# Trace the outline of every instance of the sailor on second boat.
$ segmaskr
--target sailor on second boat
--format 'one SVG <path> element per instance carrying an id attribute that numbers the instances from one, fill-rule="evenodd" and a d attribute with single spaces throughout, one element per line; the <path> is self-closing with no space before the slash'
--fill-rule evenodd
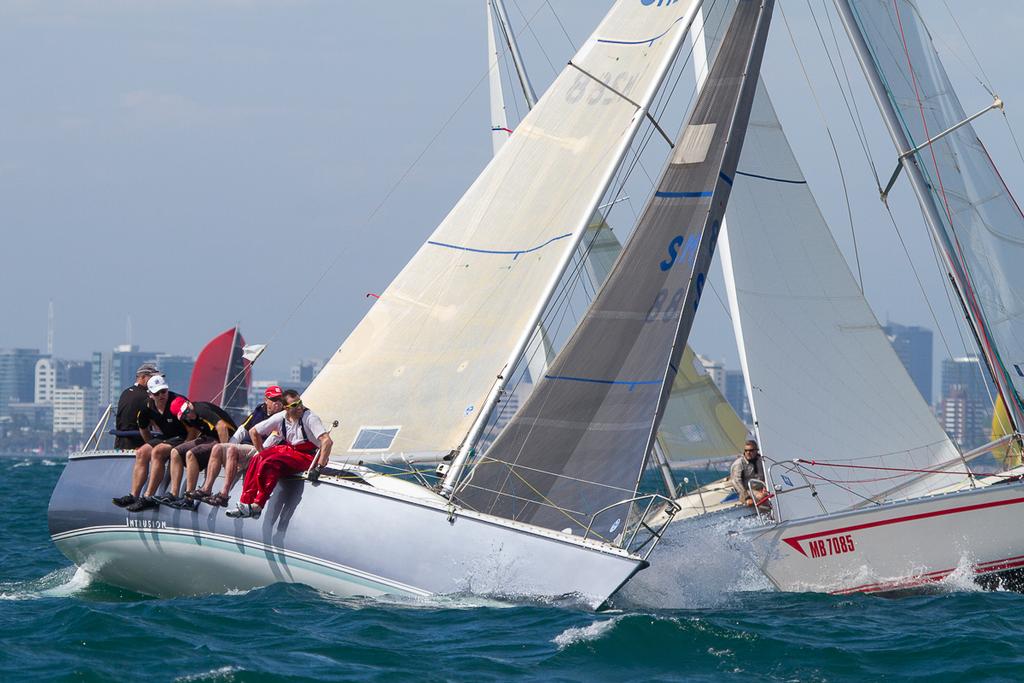
<path id="1" fill-rule="evenodd" d="M 321 468 L 327 464 L 333 443 L 320 418 L 304 406 L 298 393 L 292 389 L 283 393 L 285 409 L 254 426 L 250 431 L 253 444 L 259 452 L 253 458 L 245 475 L 240 501 L 237 508 L 226 513 L 230 517 L 259 517 L 280 477 L 307 471 L 315 460 L 315 466 L 310 472 L 310 479 L 315 480 Z M 280 435 L 281 443 L 263 450 L 263 439 L 276 432 Z"/>
<path id="2" fill-rule="evenodd" d="M 747 440 L 744 445 L 743 453 L 731 465 L 729 478 L 730 482 L 737 492 L 740 503 L 746 506 L 763 506 L 767 502 L 768 494 L 764 486 L 765 476 L 758 445 L 755 440 Z"/>

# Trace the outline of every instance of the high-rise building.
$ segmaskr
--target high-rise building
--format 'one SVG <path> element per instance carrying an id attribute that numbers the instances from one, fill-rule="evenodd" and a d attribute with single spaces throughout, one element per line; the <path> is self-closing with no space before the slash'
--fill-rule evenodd
<path id="1" fill-rule="evenodd" d="M 155 363 L 165 378 L 172 391 L 184 395 L 188 394 L 193 369 L 195 365 L 195 359 L 190 356 L 175 355 L 158 352 L 155 356 Z M 137 368 L 132 368 L 132 377 L 134 380 L 134 373 Z"/>
<path id="2" fill-rule="evenodd" d="M 308 359 L 306 360 L 300 360 L 298 364 L 292 367 L 290 371 L 289 384 L 285 389 L 295 389 L 301 393 L 305 390 L 322 368 L 324 364 L 323 359 Z"/>
<path id="3" fill-rule="evenodd" d="M 724 381 L 725 389 L 723 392 L 725 398 L 743 422 L 749 426 L 752 422 L 752 418 L 749 401 L 746 392 L 745 380 L 742 371 L 736 370 L 731 370 L 724 373 L 725 377 Z"/>
<path id="4" fill-rule="evenodd" d="M 11 403 L 33 403 L 35 398 L 35 365 L 42 355 L 38 349 L 14 348 L 0 349 L 0 417 L 8 417 L 8 411 L 7 406 Z"/>
<path id="5" fill-rule="evenodd" d="M 699 354 L 695 354 L 695 358 L 703 370 L 711 379 L 718 388 L 724 395 L 725 389 L 725 377 L 726 371 L 722 362 L 713 360 L 705 357 Z"/>
<path id="6" fill-rule="evenodd" d="M 137 369 L 142 364 L 146 362 L 155 362 L 156 352 L 142 352 L 137 345 L 126 345 L 116 346 L 111 355 L 110 382 L 112 400 L 116 401 L 122 390 L 134 383 Z M 181 393 L 186 393 L 183 389 Z"/>
<path id="7" fill-rule="evenodd" d="M 53 393 L 58 385 L 58 366 L 61 365 L 57 360 L 50 357 L 42 357 L 36 363 L 34 373 L 34 402 L 42 404 L 52 403 L 53 397 Z"/>
<path id="8" fill-rule="evenodd" d="M 976 357 L 962 357 L 942 361 L 940 419 L 951 439 L 965 450 L 982 445 L 987 441 L 991 427 L 992 411 L 992 399 L 995 395 L 995 389 L 987 372 Z"/>
<path id="9" fill-rule="evenodd" d="M 53 433 L 67 433 L 82 434 L 90 431 L 94 428 L 96 420 L 96 399 L 95 392 L 89 388 L 77 387 L 67 387 L 54 390 L 53 405 Z"/>
<path id="10" fill-rule="evenodd" d="M 89 361 L 61 361 L 63 368 L 63 381 L 60 374 L 58 374 L 58 386 L 63 382 L 65 386 L 76 386 L 92 388 L 92 363 Z"/>
<path id="11" fill-rule="evenodd" d="M 933 402 L 933 335 L 930 329 L 916 326 L 906 326 L 890 322 L 882 328 L 912 380 L 930 406 Z"/>

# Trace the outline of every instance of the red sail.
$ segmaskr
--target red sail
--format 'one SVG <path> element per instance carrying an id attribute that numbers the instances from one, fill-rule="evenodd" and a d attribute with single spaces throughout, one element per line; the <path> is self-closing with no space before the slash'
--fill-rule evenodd
<path id="1" fill-rule="evenodd" d="M 218 335 L 207 344 L 199 354 L 192 374 L 188 395 L 192 401 L 210 401 L 222 406 L 237 418 L 246 412 L 249 387 L 251 383 L 251 375 L 250 362 L 242 357 L 245 342 L 236 326 Z"/>

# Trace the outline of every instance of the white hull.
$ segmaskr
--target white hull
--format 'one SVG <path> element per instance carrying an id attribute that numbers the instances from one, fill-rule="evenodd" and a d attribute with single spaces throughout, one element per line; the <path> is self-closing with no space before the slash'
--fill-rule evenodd
<path id="1" fill-rule="evenodd" d="M 840 593 L 873 593 L 922 588 L 936 583 L 959 571 L 977 577 L 1013 571 L 1024 566 L 1024 533 L 1014 521 L 1024 512 L 1024 481 L 916 499 L 834 515 L 792 521 L 746 532 L 754 548 L 761 569 L 780 590 Z"/>
<path id="2" fill-rule="evenodd" d="M 255 588 L 278 582 L 302 583 L 342 596 L 351 596 L 469 594 L 510 599 L 575 597 L 596 609 L 647 562 L 611 545 L 459 509 L 421 486 L 389 477 L 369 475 L 354 481 L 325 476 L 317 486 L 296 478 L 282 480 L 259 520 L 227 519 L 223 509 L 202 506 L 196 511 L 161 508 L 132 514 L 111 505 L 110 498 L 121 493 L 129 479 L 133 457 L 119 452 L 72 456 L 51 499 L 49 514 L 51 537 L 64 554 L 105 582 L 155 596 L 199 595 Z"/>

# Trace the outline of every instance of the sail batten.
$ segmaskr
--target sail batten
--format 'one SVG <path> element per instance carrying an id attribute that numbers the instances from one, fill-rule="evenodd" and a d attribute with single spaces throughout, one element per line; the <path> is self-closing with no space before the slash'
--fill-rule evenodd
<path id="1" fill-rule="evenodd" d="M 545 527 L 579 533 L 598 522 L 595 532 L 612 538 L 622 527 L 629 503 L 619 503 L 633 494 L 665 409 L 710 262 L 743 139 L 754 79 L 744 76 L 759 69 L 772 4 L 744 0 L 736 4 L 730 26 L 709 78 L 675 147 L 700 126 L 715 128 L 701 157 L 672 155 L 639 221 L 590 309 L 533 393 L 474 469 L 458 492 L 458 502 L 473 509 Z"/>
<path id="2" fill-rule="evenodd" d="M 567 67 L 517 127 L 488 166 L 386 290 L 306 391 L 304 399 L 326 419 L 341 422 L 334 433 L 337 456 L 358 458 L 355 441 L 362 427 L 385 424 L 397 426 L 387 452 L 446 452 L 459 446 L 483 420 L 505 380 L 503 373 L 533 331 L 545 303 L 590 220 L 603 192 L 640 125 L 638 108 L 574 70 Z M 615 4 L 594 34 L 572 59 L 642 104 L 650 103 L 674 57 L 683 30 L 697 0 L 658 7 L 623 0 Z M 608 44 L 599 39 L 620 31 L 642 33 L 668 31 L 667 39 L 646 48 Z"/>

